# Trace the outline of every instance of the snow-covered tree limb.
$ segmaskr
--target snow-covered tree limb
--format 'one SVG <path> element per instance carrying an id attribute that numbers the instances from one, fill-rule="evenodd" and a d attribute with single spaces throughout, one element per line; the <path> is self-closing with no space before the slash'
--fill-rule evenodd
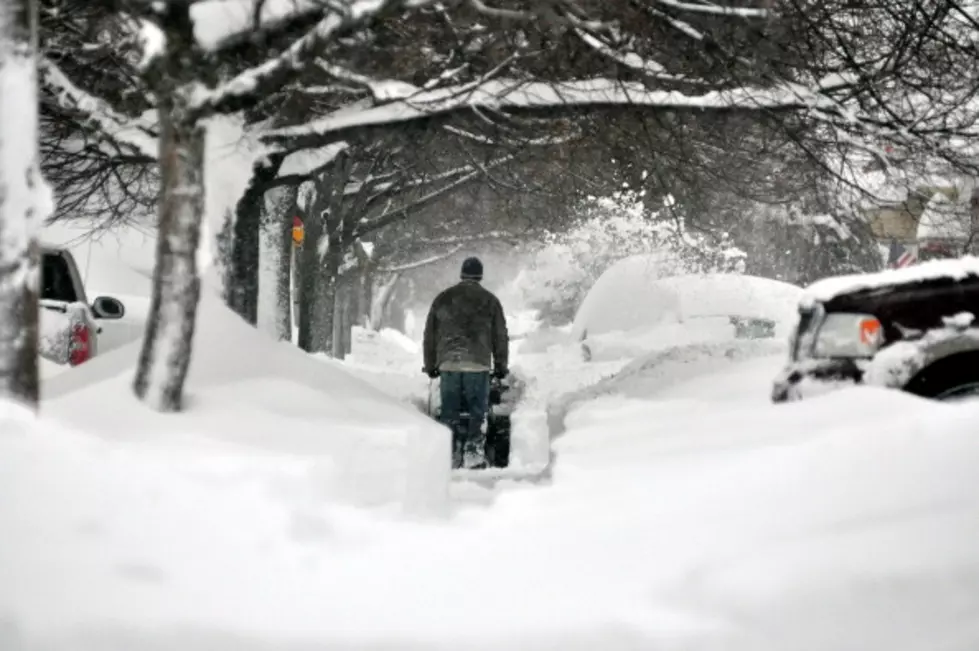
<path id="1" fill-rule="evenodd" d="M 391 266 L 380 267 L 378 271 L 384 273 L 391 273 L 395 274 L 402 273 L 436 263 L 451 257 L 463 249 L 465 245 L 460 244 L 453 247 L 445 252 L 403 264 Z"/>
<path id="2" fill-rule="evenodd" d="M 317 62 L 319 69 L 338 80 L 347 82 L 360 87 L 370 93 L 376 101 L 382 101 L 394 99 L 404 99 L 422 90 L 410 83 L 389 79 L 376 79 L 368 75 L 362 74 L 339 65 L 321 60 Z"/>
<path id="3" fill-rule="evenodd" d="M 284 155 L 284 159 L 280 167 L 276 178 L 265 186 L 266 191 L 285 186 L 298 186 L 307 181 L 313 180 L 323 173 L 332 165 L 335 160 L 349 145 L 344 142 L 330 144 L 316 150 L 306 149 L 295 151 Z M 277 154 L 283 154 L 273 148 L 270 153 Z"/>
<path id="4" fill-rule="evenodd" d="M 768 16 L 770 12 L 766 9 L 724 5 L 714 2 L 693 3 L 689 2 L 683 2 L 679 0 L 656 0 L 657 3 L 678 10 L 695 13 L 737 17 L 744 18 L 764 18 Z"/>
<path id="5" fill-rule="evenodd" d="M 598 37 L 583 29 L 577 27 L 574 32 L 585 43 L 595 51 L 629 69 L 637 72 L 644 77 L 658 80 L 681 81 L 704 84 L 704 80 L 690 79 L 682 75 L 674 75 L 669 73 L 663 65 L 655 61 L 645 60 L 633 52 L 620 50 L 611 46 Z"/>
<path id="6" fill-rule="evenodd" d="M 398 221 L 406 219 L 412 214 L 420 210 L 445 195 L 482 176 L 484 170 L 476 169 L 459 177 L 444 185 L 429 192 L 405 205 L 386 211 L 374 218 L 358 225 L 353 233 L 357 237 L 362 237 L 367 234 L 385 227 Z M 513 159 L 513 155 L 507 155 L 490 162 L 484 166 L 485 170 L 493 169 Z"/>
<path id="7" fill-rule="evenodd" d="M 253 68 L 243 71 L 213 89 L 197 88 L 193 95 L 191 110 L 200 114 L 219 112 L 233 112 L 241 109 L 243 105 L 253 104 L 269 92 L 282 86 L 284 80 L 315 60 L 323 47 L 347 31 L 364 23 L 400 4 L 402 0 L 351 0 L 347 2 L 324 3 L 319 6 L 323 16 L 309 31 L 290 45 L 285 51 Z"/>
<path id="8" fill-rule="evenodd" d="M 40 82 L 49 90 L 58 104 L 64 108 L 76 110 L 95 128 L 95 132 L 125 151 L 130 155 L 136 155 L 148 161 L 156 160 L 158 153 L 157 125 L 145 119 L 133 119 L 120 113 L 111 107 L 108 102 L 76 86 L 55 63 L 47 59 L 39 61 Z"/>
<path id="9" fill-rule="evenodd" d="M 294 2 L 284 3 L 277 0 L 270 2 L 266 0 L 249 0 L 253 2 L 250 13 L 252 18 L 249 22 L 213 38 L 213 42 L 202 43 L 210 53 L 224 53 L 266 42 L 278 35 L 301 30 L 311 22 L 315 23 L 320 20 L 327 2 Z M 199 25 L 222 17 L 208 14 L 205 7 L 199 7 L 191 12 Z M 269 13 L 265 10 L 276 5 L 289 10 Z"/>
<path id="10" fill-rule="evenodd" d="M 412 242 L 419 246 L 431 247 L 457 244 L 461 246 L 481 242 L 491 242 L 495 241 L 504 242 L 515 242 L 520 238 L 513 233 L 502 231 L 497 231 L 491 230 L 487 232 L 474 235 L 468 235 L 453 237 L 417 238 Z"/>
<path id="11" fill-rule="evenodd" d="M 691 94 L 670 90 L 650 90 L 641 84 L 601 78 L 558 82 L 529 81 L 500 79 L 491 80 L 477 86 L 449 87 L 416 94 L 409 100 L 397 100 L 360 110 L 345 109 L 303 125 L 271 129 L 262 136 L 269 141 L 321 142 L 341 138 L 348 133 L 374 126 L 389 125 L 484 107 L 499 110 L 547 111 L 609 107 L 637 107 L 655 109 L 722 110 L 768 110 L 789 109 L 820 110 L 828 114 L 836 114 L 841 107 L 832 94 L 859 83 L 859 79 L 838 76 L 809 86 L 787 83 L 772 88 L 748 87 Z"/>

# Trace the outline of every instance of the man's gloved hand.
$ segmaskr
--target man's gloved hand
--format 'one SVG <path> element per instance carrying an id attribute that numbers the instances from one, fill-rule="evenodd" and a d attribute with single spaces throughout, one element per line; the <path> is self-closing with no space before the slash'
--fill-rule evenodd
<path id="1" fill-rule="evenodd" d="M 504 367 L 498 367 L 494 370 L 493 375 L 494 377 L 501 380 L 506 378 L 509 374 L 509 370 Z"/>
<path id="2" fill-rule="evenodd" d="M 429 378 L 434 379 L 438 378 L 440 374 L 439 370 L 437 368 L 433 369 L 423 369 L 423 373 L 425 373 Z"/>

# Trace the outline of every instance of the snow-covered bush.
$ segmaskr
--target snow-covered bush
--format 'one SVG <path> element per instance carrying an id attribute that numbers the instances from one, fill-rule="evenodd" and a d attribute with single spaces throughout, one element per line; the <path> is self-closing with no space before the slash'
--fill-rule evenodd
<path id="1" fill-rule="evenodd" d="M 517 275 L 515 285 L 525 305 L 538 310 L 543 323 L 554 325 L 570 323 L 585 294 L 604 271 L 620 259 L 636 255 L 654 255 L 661 261 L 652 278 L 689 273 L 723 271 L 743 271 L 745 254 L 733 246 L 728 235 L 694 231 L 687 228 L 680 209 L 668 198 L 660 211 L 651 211 L 644 204 L 641 194 L 627 190 L 605 198 L 591 198 L 584 203 L 582 213 L 575 226 L 566 232 L 553 234 L 531 247 L 529 264 Z"/>

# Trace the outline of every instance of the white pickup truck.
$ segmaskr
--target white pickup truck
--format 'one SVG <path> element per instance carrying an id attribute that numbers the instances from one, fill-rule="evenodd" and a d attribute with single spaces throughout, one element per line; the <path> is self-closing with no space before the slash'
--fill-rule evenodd
<path id="1" fill-rule="evenodd" d="M 42 246 L 41 267 L 39 348 L 42 357 L 59 365 L 78 366 L 98 354 L 99 335 L 102 331 L 101 321 L 121 319 L 125 313 L 124 305 L 114 297 L 99 296 L 89 305 L 79 271 L 72 255 L 68 250 L 56 247 Z"/>

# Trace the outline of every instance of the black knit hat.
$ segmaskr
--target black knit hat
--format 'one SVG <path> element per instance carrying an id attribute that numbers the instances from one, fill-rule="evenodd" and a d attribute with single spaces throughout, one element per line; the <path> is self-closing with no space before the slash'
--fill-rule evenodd
<path id="1" fill-rule="evenodd" d="M 463 262 L 461 272 L 461 278 L 465 280 L 481 280 L 483 276 L 483 266 L 481 261 L 475 257 L 470 257 Z"/>

